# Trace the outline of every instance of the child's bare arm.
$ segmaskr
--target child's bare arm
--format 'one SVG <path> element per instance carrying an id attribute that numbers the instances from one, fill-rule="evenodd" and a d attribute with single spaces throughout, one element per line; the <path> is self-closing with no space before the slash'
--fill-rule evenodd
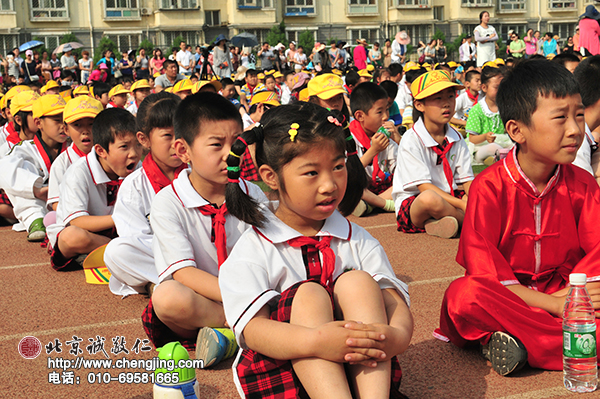
<path id="1" fill-rule="evenodd" d="M 389 144 L 389 140 L 385 134 L 381 133 L 376 133 L 371 140 L 371 147 L 365 152 L 361 158 L 361 162 L 365 168 L 366 167 L 371 164 L 375 156 L 385 149 Z"/>
<path id="2" fill-rule="evenodd" d="M 212 300 L 221 303 L 222 299 L 217 277 L 200 269 L 193 267 L 185 267 L 178 270 L 173 273 L 173 279 L 188 287 L 204 297 Z"/>
<path id="3" fill-rule="evenodd" d="M 69 224 L 91 232 L 99 232 L 110 229 L 114 227 L 114 222 L 111 215 L 99 216 L 91 216 L 81 216 L 71 220 Z"/>
<path id="4" fill-rule="evenodd" d="M 453 124 L 465 127 L 466 125 L 466 120 L 458 119 L 453 117 L 450 122 Z"/>
<path id="5" fill-rule="evenodd" d="M 488 132 L 488 133 L 476 135 L 477 134 L 470 134 L 469 137 L 469 141 L 474 144 L 479 144 L 484 142 L 485 141 L 489 141 L 487 142 L 492 143 L 495 139 L 495 137 L 492 132 Z"/>
<path id="6" fill-rule="evenodd" d="M 458 209 L 462 209 L 464 211 L 466 208 L 466 203 L 460 199 L 453 196 L 447 193 L 439 188 L 433 184 L 429 183 L 425 183 L 418 186 L 419 192 L 423 192 L 427 190 L 433 190 L 438 194 L 445 200 L 453 206 Z"/>
<path id="7" fill-rule="evenodd" d="M 269 319 L 270 308 L 266 304 L 244 328 L 244 337 L 248 347 L 259 353 L 275 359 L 284 360 L 299 359 L 315 357 L 341 363 L 352 360 L 358 362 L 371 358 L 380 358 L 384 353 L 381 349 L 381 333 L 376 331 L 353 330 L 345 327 L 350 321 L 338 321 L 327 323 L 316 328 L 310 328 L 292 324 L 274 321 Z M 361 347 L 350 347 L 347 342 L 349 339 L 356 340 Z"/>

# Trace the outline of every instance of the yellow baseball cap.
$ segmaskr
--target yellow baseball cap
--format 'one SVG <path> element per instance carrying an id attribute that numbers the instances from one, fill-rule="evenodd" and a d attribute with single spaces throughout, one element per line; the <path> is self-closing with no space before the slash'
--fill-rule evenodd
<path id="1" fill-rule="evenodd" d="M 498 65 L 493 61 L 489 61 L 485 63 L 484 63 L 482 67 L 482 69 L 486 67 L 498 68 Z"/>
<path id="2" fill-rule="evenodd" d="M 262 92 L 254 94 L 252 97 L 250 105 L 253 105 L 259 103 L 263 103 L 269 105 L 275 106 L 279 106 L 280 104 L 276 93 L 275 92 L 267 91 L 262 91 Z"/>
<path id="3" fill-rule="evenodd" d="M 451 68 L 456 68 L 461 65 L 459 64 L 454 61 L 451 61 L 446 64 Z"/>
<path id="4" fill-rule="evenodd" d="M 87 85 L 81 85 L 72 90 L 72 94 L 75 95 L 83 95 L 81 94 L 89 95 L 90 93 L 90 91 Z"/>
<path id="5" fill-rule="evenodd" d="M 32 90 L 29 86 L 23 85 L 18 85 L 13 87 L 9 90 L 8 91 L 5 96 L 5 101 L 11 100 L 15 95 L 24 91 L 32 91 Z"/>
<path id="6" fill-rule="evenodd" d="M 334 74 L 324 74 L 320 75 L 309 81 L 307 88 L 308 88 L 308 96 L 317 96 L 322 99 L 326 100 L 331 98 L 339 94 L 345 93 L 343 80 L 338 76 Z"/>
<path id="7" fill-rule="evenodd" d="M 185 79 L 178 82 L 173 86 L 172 93 L 177 93 L 185 91 L 192 91 L 194 86 L 194 84 L 189 79 Z M 132 88 L 133 90 L 133 85 Z"/>
<path id="8" fill-rule="evenodd" d="M 32 112 L 32 108 L 33 104 L 40 96 L 35 92 L 30 90 L 28 91 L 24 91 L 14 96 L 11 102 L 10 107 L 10 111 L 13 116 L 19 111 Z"/>
<path id="9" fill-rule="evenodd" d="M 47 90 L 54 88 L 60 88 L 59 84 L 55 81 L 54 80 L 50 80 L 40 89 L 40 93 L 43 94 L 47 92 Z"/>
<path id="10" fill-rule="evenodd" d="M 156 78 L 160 76 L 161 74 L 160 72 L 156 72 L 153 74 L 153 78 Z"/>
<path id="11" fill-rule="evenodd" d="M 273 69 L 268 71 L 266 71 L 265 74 L 264 72 L 265 76 L 275 74 L 276 71 Z"/>
<path id="12" fill-rule="evenodd" d="M 553 53 L 549 53 L 546 57 L 548 60 L 552 60 L 556 55 Z"/>
<path id="13" fill-rule="evenodd" d="M 130 90 L 125 89 L 122 84 L 118 84 L 112 88 L 109 92 L 109 98 L 110 98 L 116 95 L 122 94 L 126 94 L 130 93 Z"/>
<path id="14" fill-rule="evenodd" d="M 444 70 L 434 70 L 418 77 L 411 85 L 411 90 L 414 100 L 420 100 L 426 98 L 447 88 L 461 89 L 465 87 L 452 82 L 451 77 L 449 72 Z"/>
<path id="15" fill-rule="evenodd" d="M 281 72 L 277 71 L 273 74 L 274 78 L 278 78 L 283 77 L 283 74 Z"/>
<path id="16" fill-rule="evenodd" d="M 332 72 L 334 74 L 338 76 L 342 76 L 343 74 L 341 70 L 337 69 L 333 69 Z"/>
<path id="17" fill-rule="evenodd" d="M 89 96 L 78 96 L 67 102 L 63 112 L 63 119 L 65 123 L 71 123 L 87 117 L 93 118 L 104 109 L 101 102 Z"/>
<path id="18" fill-rule="evenodd" d="M 495 63 L 498 65 L 505 65 L 505 61 L 503 59 L 499 58 L 498 58 L 494 60 L 494 64 Z"/>
<path id="19" fill-rule="evenodd" d="M 358 71 L 358 75 L 362 77 L 372 78 L 373 76 L 369 73 L 368 69 L 363 69 Z"/>
<path id="20" fill-rule="evenodd" d="M 141 79 L 134 82 L 131 87 L 131 92 L 132 92 L 138 89 L 143 89 L 148 88 L 146 89 L 151 89 L 151 87 L 147 79 Z"/>
<path id="21" fill-rule="evenodd" d="M 163 90 L 165 91 L 166 92 L 172 93 L 173 87 L 169 87 Z"/>
<path id="22" fill-rule="evenodd" d="M 35 100 L 33 104 L 33 117 L 38 118 L 57 115 L 62 113 L 66 105 L 66 103 L 62 96 L 54 94 L 50 94 L 48 95 L 42 96 Z"/>
<path id="23" fill-rule="evenodd" d="M 368 66 L 367 64 L 366 70 L 370 72 L 373 72 L 375 69 L 374 65 L 370 64 Z"/>
<path id="24" fill-rule="evenodd" d="M 192 89 L 192 93 L 194 94 L 200 91 L 201 88 L 207 85 L 212 85 L 218 93 L 220 89 L 221 91 L 222 86 L 221 82 L 217 80 L 208 81 L 204 80 L 202 80 L 195 83 Z"/>
<path id="25" fill-rule="evenodd" d="M 258 73 L 257 76 L 259 80 L 261 79 L 265 79 L 265 74 L 263 73 Z"/>
<path id="26" fill-rule="evenodd" d="M 307 88 L 305 88 L 298 93 L 299 97 L 299 101 L 309 102 L 309 89 Z"/>
<path id="27" fill-rule="evenodd" d="M 410 61 L 404 65 L 403 70 L 405 72 L 411 69 L 408 68 L 418 67 L 419 66 L 416 62 Z"/>

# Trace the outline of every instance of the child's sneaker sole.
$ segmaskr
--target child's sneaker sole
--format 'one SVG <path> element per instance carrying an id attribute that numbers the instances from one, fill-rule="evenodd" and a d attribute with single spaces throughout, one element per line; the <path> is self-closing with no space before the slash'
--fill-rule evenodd
<path id="1" fill-rule="evenodd" d="M 222 345 L 219 340 L 218 333 L 213 328 L 205 327 L 199 331 L 196 344 L 196 359 L 203 360 L 203 368 L 209 367 L 215 363 L 223 351 Z"/>
<path id="2" fill-rule="evenodd" d="M 360 217 L 366 215 L 371 212 L 369 210 L 369 205 L 363 200 L 361 200 L 356 207 L 352 213 L 352 215 L 356 217 Z"/>
<path id="3" fill-rule="evenodd" d="M 46 232 L 41 230 L 37 230 L 39 231 L 33 231 L 28 234 L 27 239 L 30 242 L 40 242 L 44 240 L 46 236 Z"/>
<path id="4" fill-rule="evenodd" d="M 494 332 L 490 340 L 488 352 L 486 357 L 491 362 L 493 370 L 497 372 L 500 376 L 505 376 L 521 369 L 527 363 L 527 352 L 523 344 L 516 338 L 505 332 Z"/>
<path id="5" fill-rule="evenodd" d="M 454 217 L 450 216 L 446 216 L 438 220 L 431 219 L 425 222 L 425 226 L 424 227 L 427 234 L 443 238 L 453 238 L 457 234 L 459 227 L 458 221 Z"/>

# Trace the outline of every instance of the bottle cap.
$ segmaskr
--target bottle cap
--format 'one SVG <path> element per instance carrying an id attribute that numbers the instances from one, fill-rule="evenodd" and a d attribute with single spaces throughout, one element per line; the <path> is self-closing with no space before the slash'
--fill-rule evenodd
<path id="1" fill-rule="evenodd" d="M 585 273 L 571 273 L 569 277 L 569 281 L 571 285 L 585 285 L 587 281 L 587 277 Z"/>
<path id="2" fill-rule="evenodd" d="M 162 360 L 169 361 L 174 366 L 171 370 L 163 368 L 157 368 L 155 371 L 155 375 L 167 373 L 178 373 L 179 375 L 178 385 L 194 380 L 196 376 L 195 373 L 195 369 L 191 368 L 178 368 L 177 366 L 180 360 L 189 360 L 189 352 L 177 341 L 168 343 L 162 347 L 156 349 L 159 353 L 158 358 Z M 164 384 L 168 386 L 168 383 Z"/>

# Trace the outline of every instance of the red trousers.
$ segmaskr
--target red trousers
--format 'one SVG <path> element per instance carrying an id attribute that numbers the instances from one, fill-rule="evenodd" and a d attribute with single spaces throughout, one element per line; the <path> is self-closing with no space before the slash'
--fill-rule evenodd
<path id="1" fill-rule="evenodd" d="M 447 337 L 451 342 L 460 347 L 479 342 L 483 344 L 487 343 L 492 333 L 499 331 L 506 332 L 518 338 L 524 345 L 528 353 L 528 362 L 532 367 L 550 370 L 562 370 L 562 320 L 541 309 L 528 306 L 523 300 L 492 277 L 484 276 L 465 276 L 454 281 L 447 290 L 443 300 L 440 319 L 440 328 L 436 331 Z M 597 326 L 600 319 L 596 319 Z"/>

